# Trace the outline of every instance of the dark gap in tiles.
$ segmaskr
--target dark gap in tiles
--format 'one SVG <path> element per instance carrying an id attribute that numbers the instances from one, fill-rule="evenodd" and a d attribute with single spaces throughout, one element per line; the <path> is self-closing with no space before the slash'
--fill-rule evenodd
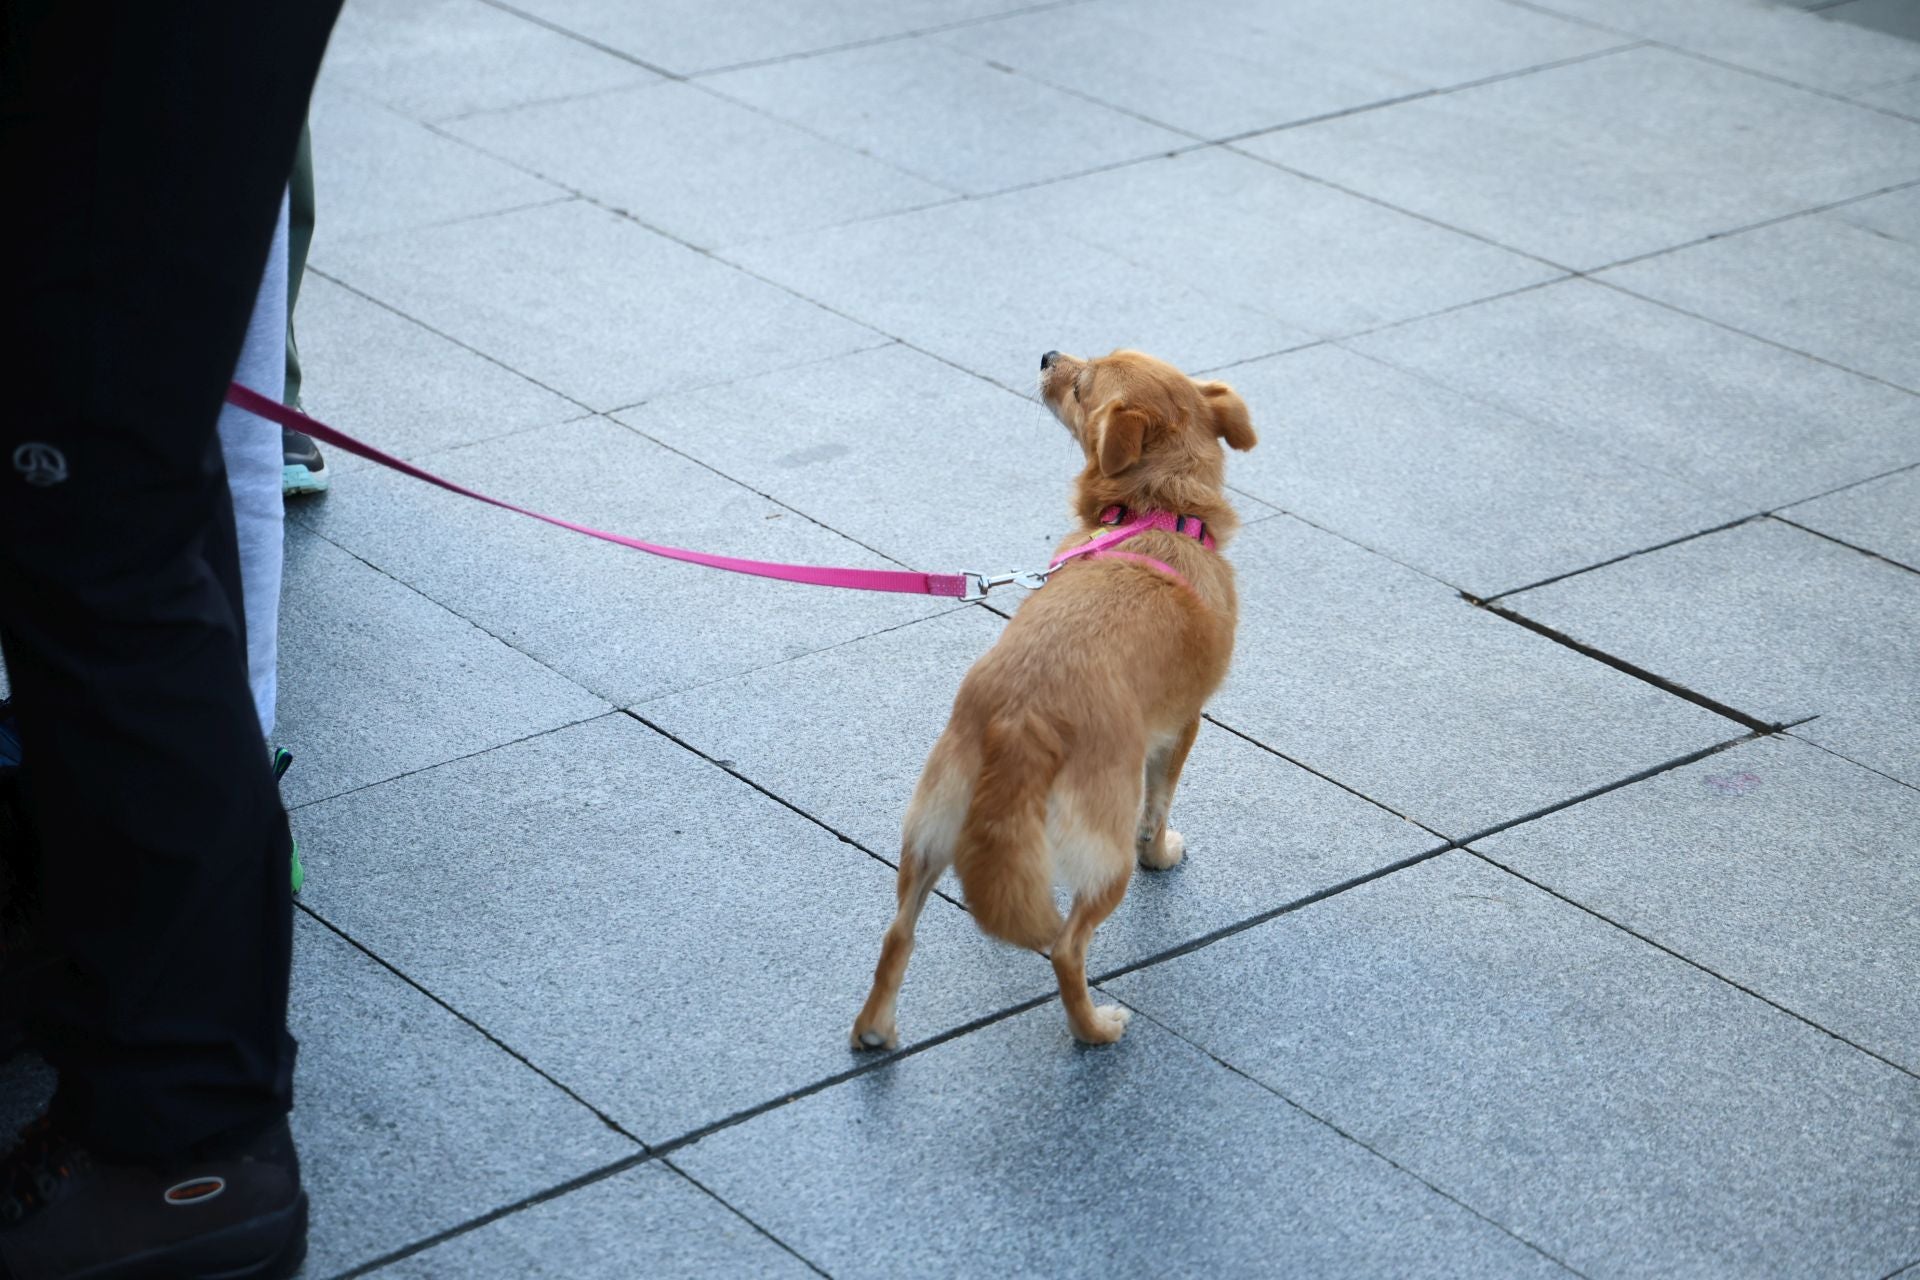
<path id="1" fill-rule="evenodd" d="M 670 80 L 681 81 L 685 76 L 667 69 L 524 10 L 502 0 L 480 0 L 492 7 L 581 44 Z"/>
<path id="2" fill-rule="evenodd" d="M 1802 524 L 1776 513 L 1767 517 L 1795 529 L 1812 535 L 1893 567 L 1909 573 L 1920 574 L 1920 569 L 1840 538 Z"/>
<path id="3" fill-rule="evenodd" d="M 1529 251 L 1499 241 L 1479 232 L 1456 226 L 1425 213 L 1404 207 L 1358 189 L 1346 186 L 1310 172 L 1290 167 L 1270 158 L 1229 145 L 1227 149 L 1235 154 L 1247 157 L 1294 177 L 1302 179 L 1441 229 L 1548 267 L 1565 275 L 1578 275 L 1577 269 Z M 1509 292 L 1520 292 L 1554 281 L 1544 281 Z"/>
<path id="4" fill-rule="evenodd" d="M 1770 81 L 1859 109 L 1904 120 L 1909 118 L 1896 111 L 1856 98 L 1850 98 L 1836 91 L 1804 83 L 1773 73 L 1729 61 L 1698 51 L 1652 39 L 1645 43 L 1695 61 L 1716 66 L 1755 78 Z"/>
<path id="5" fill-rule="evenodd" d="M 1774 732 L 1785 726 L 1747 714 L 1662 676 L 1585 643 L 1512 610 L 1462 593 L 1461 599 L 1474 607 L 1483 609 L 1665 692 L 1720 715 L 1756 733 L 1763 734 Z"/>
<path id="6" fill-rule="evenodd" d="M 1461 842 L 1448 841 L 1437 847 L 1423 851 L 1288 902 L 1151 955 L 1090 977 L 1094 984 L 1109 982 L 1126 975 L 1194 952 L 1293 912 L 1427 861 L 1461 847 Z"/>
<path id="7" fill-rule="evenodd" d="M 1747 743 L 1811 721 L 1818 716 L 1810 716 L 1771 730 L 1758 731 L 1717 743 L 1515 818 L 1490 826 L 1456 842 L 1463 846 L 1474 840 L 1484 839 L 1610 793 Z"/>
<path id="8" fill-rule="evenodd" d="M 1755 513 L 1625 553 L 1482 598 L 1467 594 L 1466 598 L 1471 602 L 1484 607 L 1507 597 L 1553 584 L 1638 557 L 1731 529 L 1763 517 L 1764 513 Z"/>
<path id="9" fill-rule="evenodd" d="M 1596 20 L 1564 12 L 1530 0 L 1502 0 L 1511 6 L 1595 30 L 1632 38 L 1633 33 L 1607 26 Z"/>
<path id="10" fill-rule="evenodd" d="M 1320 338 L 1214 366 L 1187 371 L 1193 378 L 1212 377 L 1235 368 L 1277 357 L 1331 345 L 1332 339 Z"/>
<path id="11" fill-rule="evenodd" d="M 944 617 L 969 607 L 983 607 L 985 602 L 974 602 L 923 617 L 915 618 L 796 655 L 666 692 L 657 694 L 618 710 L 631 712 L 649 706 L 655 702 L 691 693 L 761 672 L 769 671 L 802 659 L 829 652 L 866 640 Z"/>
<path id="12" fill-rule="evenodd" d="M 851 1080 L 873 1073 L 907 1057 L 914 1056 L 943 1044 L 1057 1000 L 1057 992 L 1050 991 L 980 1017 L 900 1049 L 873 1053 L 853 1067 L 799 1087 L 770 1100 L 751 1106 L 654 1146 L 649 1157 L 664 1160 L 675 1152 L 723 1131 Z"/>
<path id="13" fill-rule="evenodd" d="M 1221 145 L 1229 145 L 1254 138 L 1480 87 L 1615 55 L 1653 43 L 1626 33 L 1612 32 L 1623 36 L 1623 44 L 1527 67 L 1376 101 L 1262 128 L 1243 131 L 1214 140 Z M 1568 16 L 1539 8 L 1540 13 L 1566 21 Z M 1580 22 L 1599 30 L 1613 31 L 1592 23 Z"/>
<path id="14" fill-rule="evenodd" d="M 1476 849 L 1464 846 L 1462 851 L 1574 907 L 1588 915 L 1736 990 L 1906 1075 L 1920 1080 L 1919 1074 L 1836 1032 L 1759 992 L 1616 920 Z"/>
<path id="15" fill-rule="evenodd" d="M 1890 1273 L 1880 1280 L 1911 1280 L 1915 1277 L 1920 1277 L 1920 1258 L 1915 1261 Z"/>
<path id="16" fill-rule="evenodd" d="M 1920 185 L 1920 179 L 1914 179 L 1881 188 L 1715 232 L 1687 241 L 1634 255 L 1602 265 L 1575 272 L 1577 276 L 1592 278 L 1603 272 L 1680 252 L 1722 239 L 1833 211 Z"/>
<path id="17" fill-rule="evenodd" d="M 581 689 L 611 706 L 615 700 L 560 671 L 455 609 L 389 572 L 384 568 L 302 521 L 301 525 L 310 535 L 333 547 L 354 560 L 450 615 L 457 618 L 560 679 Z M 585 719 L 596 719 L 600 717 L 594 716 Z"/>
<path id="18" fill-rule="evenodd" d="M 1913 470 L 1920 469 L 1920 461 L 1855 480 L 1775 506 L 1763 514 L 1778 517 L 1780 512 L 1790 510 L 1794 507 Z"/>
<path id="19" fill-rule="evenodd" d="M 1332 776 L 1263 742 L 1249 734 L 1219 719 L 1210 712 L 1203 711 L 1202 718 L 1216 727 L 1372 805 L 1425 831 L 1443 841 L 1449 841 L 1449 837 Z"/>
<path id="20" fill-rule="evenodd" d="M 1229 1060 L 1216 1054 L 1200 1042 L 1184 1034 L 1144 1009 L 1126 1005 L 1130 1009 L 1216 1064 L 1273 1096 L 1311 1120 L 1366 1151 L 1419 1184 L 1574 1275 L 1587 1280 L 1585 1273 L 1579 1272 L 1568 1263 L 1467 1202 L 1445 1190 L 1323 1115 L 1305 1106 L 1276 1087 L 1253 1076 Z M 1102 993 L 1124 1005 L 1123 1000 L 1109 992 Z"/>
<path id="21" fill-rule="evenodd" d="M 1896 777 L 1830 747 L 1789 731 L 1786 736 L 1822 751 L 1829 755 L 1902 786 L 1915 790 L 1920 792 L 1920 784 Z"/>
<path id="22" fill-rule="evenodd" d="M 1702 312 L 1697 312 L 1664 300 L 1637 292 L 1614 281 L 1598 277 L 1585 277 L 1597 284 L 1638 300 L 1650 303 L 1752 340 L 1910 395 L 1920 395 L 1920 391 L 1774 339 L 1746 330 Z"/>
<path id="23" fill-rule="evenodd" d="M 654 1154 L 642 1151 L 471 1219 L 356 1266 L 335 1276 L 331 1280 L 354 1280 L 514 1214 L 618 1175 L 657 1158 Z"/>
<path id="24" fill-rule="evenodd" d="M 638 1145 L 641 1154 L 648 1154 L 650 1150 L 644 1140 L 620 1126 L 618 1122 L 462 1011 L 420 983 L 314 909 L 296 900 L 294 907 L 414 990 L 473 1030 L 490 1043 L 592 1114 L 611 1130 Z"/>
<path id="25" fill-rule="evenodd" d="M 322 268 L 309 266 L 307 270 L 357 297 L 410 323 L 580 408 L 585 416 L 597 412 L 593 407 L 565 392 L 531 377 L 494 356 L 435 327 L 424 322 L 380 298 L 328 273 Z"/>
<path id="26" fill-rule="evenodd" d="M 357 785 L 338 792 L 304 801 L 287 809 L 290 815 L 315 805 L 322 804 L 390 783 L 395 782 L 451 764 L 556 733 L 618 713 L 616 708 L 600 714 L 526 735 L 490 746 L 484 747 L 381 779 Z"/>
<path id="27" fill-rule="evenodd" d="M 432 126 L 449 125 L 486 116 L 508 114 L 523 109 L 547 107 L 560 104 L 584 101 L 642 89 L 650 87 L 646 82 L 613 85 L 576 93 L 568 93 L 493 106 L 481 107 L 451 115 L 437 116 L 419 122 Z"/>
<path id="28" fill-rule="evenodd" d="M 889 869 L 898 872 L 897 864 L 840 831 L 819 817 L 775 792 L 742 772 L 730 762 L 712 756 L 649 719 L 636 710 L 630 708 L 618 713 L 627 715 L 657 734 L 746 785 Z M 963 903 L 941 888 L 935 888 L 934 895 L 963 911 L 967 910 Z"/>
<path id="29" fill-rule="evenodd" d="M 670 1159 L 662 1158 L 661 1163 L 736 1217 L 759 1234 L 817 1274 L 831 1280 L 830 1273 L 817 1265 L 801 1253 Z"/>
<path id="30" fill-rule="evenodd" d="M 1453 304 L 1432 312 L 1393 320 L 1370 328 L 1343 334 L 1331 340 L 1332 344 L 1357 355 L 1366 354 L 1345 345 L 1349 340 L 1371 336 L 1404 326 L 1438 318 L 1485 304 L 1510 298 L 1563 283 L 1579 277 L 1580 273 L 1561 267 L 1565 274 L 1497 293 Z M 1389 365 L 1401 372 L 1422 378 L 1435 386 L 1445 389 L 1444 384 L 1411 370 Z M 1387 363 L 1375 357 L 1367 356 L 1379 363 Z"/>
<path id="31" fill-rule="evenodd" d="M 660 400 L 667 400 L 692 391 L 709 390 L 731 386 L 736 383 L 830 363 L 856 355 L 867 354 L 906 344 L 897 339 L 890 339 L 872 346 L 825 356 L 778 368 L 743 374 L 737 377 L 693 387 L 677 388 L 624 404 L 611 407 L 598 413 L 582 416 L 598 416 L 611 419 L 613 415 L 641 409 Z"/>
<path id="32" fill-rule="evenodd" d="M 439 220 L 383 230 L 370 231 L 337 237 L 343 242 L 357 242 L 456 226 L 540 208 L 567 203 L 579 198 L 577 194 L 541 174 L 522 169 L 529 177 L 556 187 L 558 194 L 550 198 L 499 208 L 464 214 Z M 411 121 L 441 138 L 453 140 L 452 135 L 443 133 L 430 122 Z"/>
<path id="33" fill-rule="evenodd" d="M 1089 0 L 1048 0 L 1042 3 L 886 35 L 862 38 L 836 45 L 772 56 L 703 69 L 687 74 L 689 79 L 807 59 L 844 51 L 906 41 L 930 35 L 1086 3 Z"/>

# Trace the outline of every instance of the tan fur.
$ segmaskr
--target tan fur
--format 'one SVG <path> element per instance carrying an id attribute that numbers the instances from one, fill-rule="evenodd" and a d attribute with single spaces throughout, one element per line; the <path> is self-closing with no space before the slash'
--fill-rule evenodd
<path id="1" fill-rule="evenodd" d="M 851 1034 L 856 1049 L 896 1046 L 895 1006 L 920 908 L 946 867 L 955 866 L 976 921 L 987 934 L 1051 954 L 1071 1030 L 1083 1042 L 1110 1043 L 1124 1032 L 1127 1010 L 1094 1007 L 1085 980 L 1085 956 L 1093 931 L 1122 900 L 1135 861 L 1162 870 L 1180 862 L 1185 842 L 1165 824 L 1173 792 L 1199 726 L 1201 708 L 1226 676 L 1238 613 L 1232 570 L 1223 556 L 1178 533 L 1154 530 L 1129 541 L 1123 549 L 1169 563 L 1186 578 L 1185 587 L 1159 571 L 1119 560 L 1074 560 L 1023 602 L 997 642 L 962 681 L 949 723 L 930 755 L 906 818 L 899 880 L 899 910 L 885 937 L 874 984 Z M 1110 505 L 1199 516 L 1223 549 L 1239 524 L 1224 496 L 1222 443 L 1244 451 L 1257 442 L 1245 404 L 1224 382 L 1195 382 L 1174 368 L 1137 352 L 1120 351 L 1094 361 L 1061 356 L 1043 373 L 1042 397 L 1081 446 L 1087 463 L 1075 483 L 1072 506 L 1079 526 L 1058 548 L 1064 552 L 1099 535 L 1098 514 Z M 1056 882 L 1073 892 L 1072 909 L 1063 923 L 1050 892 Z"/>

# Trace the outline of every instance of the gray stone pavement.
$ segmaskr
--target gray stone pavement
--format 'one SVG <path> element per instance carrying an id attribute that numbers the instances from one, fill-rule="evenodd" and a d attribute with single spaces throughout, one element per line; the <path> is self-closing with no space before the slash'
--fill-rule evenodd
<path id="1" fill-rule="evenodd" d="M 285 786 L 310 873 L 298 923 L 299 1131 L 314 1199 L 312 1276 L 1891 1276 L 1920 1265 L 1920 43 L 1911 0 L 1397 0 L 1393 3 L 853 0 L 348 0 L 313 109 L 320 220 L 299 318 L 313 412 L 465 484 L 640 537 L 776 560 L 946 570 L 1031 564 L 1062 532 L 1075 451 L 1030 394 L 1039 352 L 1141 346 L 1241 388 L 1263 440 L 1228 468 L 1247 526 L 1231 549 L 1245 600 L 1239 652 L 1175 803 L 1190 859 L 1136 883 L 1093 947 L 1101 987 L 1139 1014 L 1121 1044 L 1091 1051 L 1070 1041 L 1044 960 L 982 939 L 950 887 L 930 904 L 902 1001 L 902 1051 L 856 1058 L 844 1043 L 888 917 L 900 814 L 961 674 L 1002 625 L 994 608 L 786 586 L 642 558 L 334 456 L 334 491 L 291 508 L 280 736 L 299 759 Z M 44 1090 L 44 1073 L 16 1060 L 9 1093 Z"/>

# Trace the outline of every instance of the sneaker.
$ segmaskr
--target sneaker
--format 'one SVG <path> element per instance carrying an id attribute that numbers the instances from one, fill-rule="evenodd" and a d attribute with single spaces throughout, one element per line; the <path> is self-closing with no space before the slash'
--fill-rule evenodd
<path id="1" fill-rule="evenodd" d="M 284 1117 L 246 1137 L 210 1142 L 188 1157 L 153 1166 L 98 1159 L 62 1135 L 54 1121 L 44 1116 L 29 1127 L 0 1165 L 0 1276 L 10 1280 L 133 1280 L 137 1277 L 219 1277 L 223 1280 L 284 1280 L 298 1272 L 306 1254 L 308 1202 L 301 1185 L 298 1158 Z"/>
<path id="2" fill-rule="evenodd" d="M 319 449 L 312 437 L 283 427 L 283 494 L 289 496 L 319 493 L 328 490 L 330 477 Z"/>

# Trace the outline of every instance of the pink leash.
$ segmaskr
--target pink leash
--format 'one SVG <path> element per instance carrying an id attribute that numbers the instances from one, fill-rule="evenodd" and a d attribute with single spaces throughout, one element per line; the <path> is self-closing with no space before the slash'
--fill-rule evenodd
<path id="1" fill-rule="evenodd" d="M 655 544 L 552 516 L 468 489 L 380 450 L 240 384 L 231 383 L 225 400 L 247 411 L 385 467 L 459 495 L 614 544 L 666 558 L 744 574 L 818 586 L 956 598 L 965 601 L 983 600 L 993 586 L 1014 583 L 1033 590 L 1043 585 L 1049 575 L 1067 561 L 1080 556 L 1113 557 L 1142 562 L 1186 581 L 1171 565 L 1143 556 L 1105 549 L 1149 529 L 1167 529 L 1189 534 L 1211 549 L 1214 543 L 1196 519 L 1159 512 L 1149 513 L 1058 557 L 1046 570 L 990 575 L 973 571 L 949 574 L 796 565 L 737 558 Z M 1106 515 L 1124 518 L 1124 509 L 1110 508 Z"/>

